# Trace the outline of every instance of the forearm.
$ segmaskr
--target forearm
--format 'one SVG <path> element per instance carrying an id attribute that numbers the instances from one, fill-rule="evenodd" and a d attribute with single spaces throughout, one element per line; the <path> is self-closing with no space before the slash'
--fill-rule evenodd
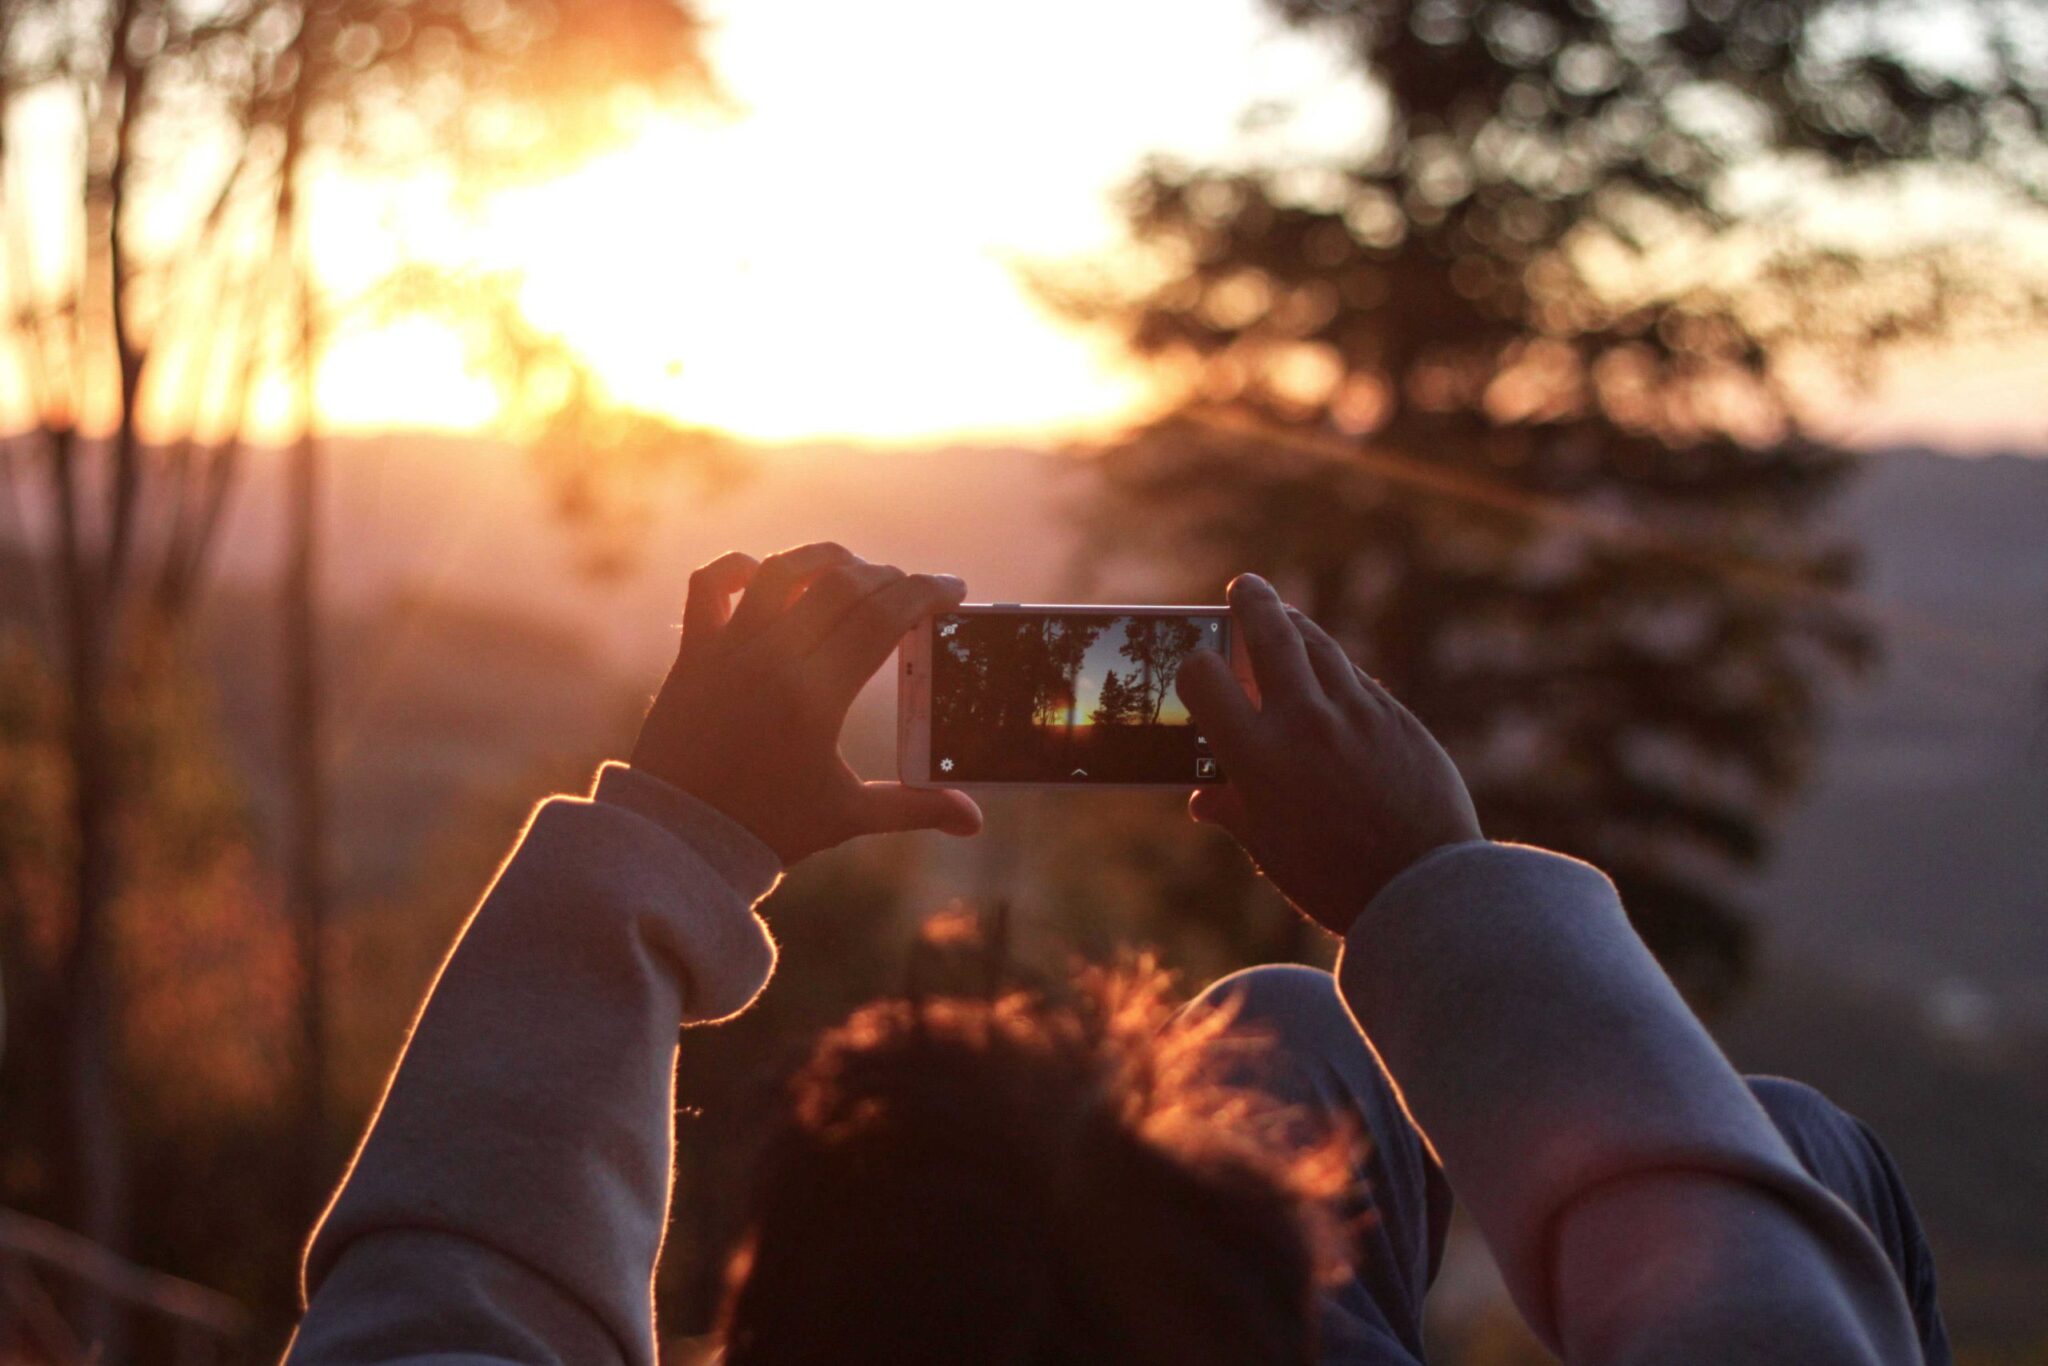
<path id="1" fill-rule="evenodd" d="M 1784 1363 L 1808 1366 L 1919 1362 L 1919 1354 L 1892 1274 L 1874 1244 L 1848 1209 L 1786 1199 L 1753 1183 L 1704 1172 L 1657 1170 L 1609 1183 L 1575 1201 L 1557 1223 L 1554 1282 L 1561 1353 L 1570 1363 Z"/>
<path id="2" fill-rule="evenodd" d="M 1882 1255 L 1851 1213 L 1812 1181 L 1629 927 L 1610 883 L 1593 868 L 1555 855 L 1505 846 L 1470 844 L 1437 851 L 1387 886 L 1351 929 L 1339 973 L 1347 1001 L 1493 1248 L 1516 1300 L 1544 1340 L 1575 1363 L 1765 1360 L 1913 1362 L 1918 1354 L 1903 1298 Z M 1759 1331 L 1781 1344 L 1762 1356 L 1744 1354 Z"/>
<path id="3" fill-rule="evenodd" d="M 604 771 L 594 801 L 558 798 L 543 805 L 445 963 L 369 1133 L 307 1256 L 308 1309 L 293 1351 L 294 1361 L 380 1361 L 437 1352 L 507 1360 L 653 1359 L 650 1280 L 668 1210 L 674 1056 L 679 1025 L 736 1014 L 757 993 L 773 966 L 773 947 L 750 905 L 772 887 L 780 866 L 766 848 L 712 810 L 629 769 Z"/>

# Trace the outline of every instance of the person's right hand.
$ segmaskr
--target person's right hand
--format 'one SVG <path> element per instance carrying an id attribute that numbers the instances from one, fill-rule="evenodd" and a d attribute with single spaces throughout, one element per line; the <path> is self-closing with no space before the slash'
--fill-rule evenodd
<path id="1" fill-rule="evenodd" d="M 644 721 L 631 764 L 722 810 L 772 848 L 786 866 L 860 834 L 931 829 L 969 836 L 981 829 L 981 811 L 963 792 L 860 780 L 839 753 L 839 731 L 856 696 L 919 618 L 959 605 L 966 587 L 952 576 L 908 575 L 893 566 L 868 564 L 836 544 L 816 543 L 784 551 L 758 563 L 737 551 L 710 562 L 692 574 L 677 659 Z"/>
<path id="2" fill-rule="evenodd" d="M 1286 605 L 1264 579 L 1247 573 L 1230 584 L 1229 598 L 1236 627 L 1243 634 L 1260 699 L 1255 706 L 1220 653 L 1200 650 L 1190 655 L 1176 677 L 1177 692 L 1223 764 L 1227 785 L 1196 790 L 1189 804 L 1194 820 L 1222 825 L 1240 841 L 1260 869 L 1299 910 L 1341 936 L 1375 895 L 1401 872 L 1436 848 L 1482 838 L 1476 812 L 1456 767 L 1428 731 L 1305 615 Z"/>

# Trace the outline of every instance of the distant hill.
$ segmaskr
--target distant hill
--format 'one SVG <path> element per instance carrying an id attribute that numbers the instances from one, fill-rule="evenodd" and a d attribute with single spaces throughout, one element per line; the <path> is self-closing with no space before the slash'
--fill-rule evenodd
<path id="1" fill-rule="evenodd" d="M 1040 451 L 936 448 L 897 453 L 838 447 L 762 450 L 747 456 L 747 473 L 726 492 L 708 494 L 681 476 L 653 488 L 651 517 L 629 537 L 637 573 L 600 582 L 578 573 L 577 540 L 550 506 L 548 486 L 517 453 L 447 437 L 397 436 L 333 442 L 331 499 L 336 595 L 352 603 L 374 603 L 396 591 L 487 601 L 500 610 L 525 612 L 578 632 L 628 670 L 650 667 L 667 651 L 658 624 L 675 619 L 688 569 L 730 548 L 764 552 L 811 539 L 842 539 L 870 557 L 920 566 L 943 565 L 967 578 L 977 597 L 1004 600 L 1056 596 L 1067 583 L 1073 543 L 1063 508 L 1082 491 L 1070 463 Z M 264 578 L 278 547 L 276 469 L 258 465 L 236 505 L 221 565 L 229 577 Z"/>
<path id="2" fill-rule="evenodd" d="M 1774 860 L 1753 896 L 1774 949 L 1822 962 L 1860 980 L 1909 992 L 1946 1024 L 1966 1032 L 2011 1016 L 2048 1029 L 2048 460 L 2009 456 L 1962 460 L 1922 451 L 1873 456 L 1832 516 L 1865 549 L 1865 592 L 1881 610 L 1886 658 L 1874 677 L 1841 697 L 1814 780 L 1789 817 Z"/>

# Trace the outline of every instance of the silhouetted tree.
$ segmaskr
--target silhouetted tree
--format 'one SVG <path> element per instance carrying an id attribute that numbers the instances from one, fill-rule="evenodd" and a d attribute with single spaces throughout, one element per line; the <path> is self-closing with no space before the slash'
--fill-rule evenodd
<path id="1" fill-rule="evenodd" d="M 1172 408 L 1103 452 L 1101 554 L 1152 553 L 1205 590 L 1246 566 L 1272 573 L 1442 736 L 1468 775 L 1490 833 L 1587 855 L 1615 875 L 1646 938 L 1689 988 L 1712 997 L 1737 980 L 1749 942 L 1727 875 L 1763 857 L 1768 817 L 1803 771 L 1827 673 L 1870 654 L 1867 630 L 1841 602 L 1852 556 L 1812 530 L 1812 514 L 1844 476 L 1849 458 L 1807 429 L 1787 370 L 1804 359 L 1855 369 L 1885 342 L 1973 323 L 2029 323 L 2042 315 L 2041 289 L 2001 276 L 1995 251 L 1871 232 L 1872 214 L 1937 192 L 1904 172 L 1925 162 L 1969 167 L 1969 191 L 1996 205 L 2048 200 L 2048 56 L 2016 6 L 1965 0 L 1942 9 L 1944 63 L 1912 55 L 1916 6 L 1850 0 L 1269 0 L 1280 17 L 1340 47 L 1378 106 L 1357 155 L 1202 169 L 1152 164 L 1129 187 L 1124 208 L 1145 273 L 1049 272 L 1040 284 L 1074 314 L 1107 323 L 1180 390 Z M 1862 228 L 1838 232 L 1826 211 L 1865 196 Z"/>
<path id="2" fill-rule="evenodd" d="M 1066 730 L 1070 737 L 1077 719 L 1079 673 L 1088 650 L 1106 625 L 1083 618 L 1056 617 L 1045 620 L 1043 638 L 1047 661 L 1052 674 L 1043 690 L 1045 700 L 1062 699 L 1064 704 Z"/>
<path id="3" fill-rule="evenodd" d="M 1094 725 L 1129 725 L 1138 722 L 1143 716 L 1146 705 L 1141 690 L 1134 687 L 1115 671 L 1111 670 L 1106 675 L 1099 697 L 1097 707 L 1091 712 L 1090 723 Z"/>
<path id="4" fill-rule="evenodd" d="M 1136 666 L 1133 691 L 1139 714 L 1146 722 L 1156 724 L 1165 701 L 1171 690 L 1180 665 L 1201 643 L 1200 628 L 1192 622 L 1154 617 L 1137 617 L 1125 623 L 1124 642 L 1118 652 Z"/>

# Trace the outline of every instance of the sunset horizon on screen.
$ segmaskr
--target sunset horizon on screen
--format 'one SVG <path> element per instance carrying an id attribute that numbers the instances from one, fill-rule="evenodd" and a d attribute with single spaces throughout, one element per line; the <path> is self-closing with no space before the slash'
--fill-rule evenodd
<path id="1" fill-rule="evenodd" d="M 1231 651 L 1231 621 L 1226 612 L 1167 608 L 1089 612 L 1034 608 L 971 608 L 932 619 L 928 722 L 930 762 L 940 779 L 963 782 L 1192 784 L 1221 778 L 1216 762 L 1177 693 L 1176 680 L 1181 664 L 1198 650 Z"/>

